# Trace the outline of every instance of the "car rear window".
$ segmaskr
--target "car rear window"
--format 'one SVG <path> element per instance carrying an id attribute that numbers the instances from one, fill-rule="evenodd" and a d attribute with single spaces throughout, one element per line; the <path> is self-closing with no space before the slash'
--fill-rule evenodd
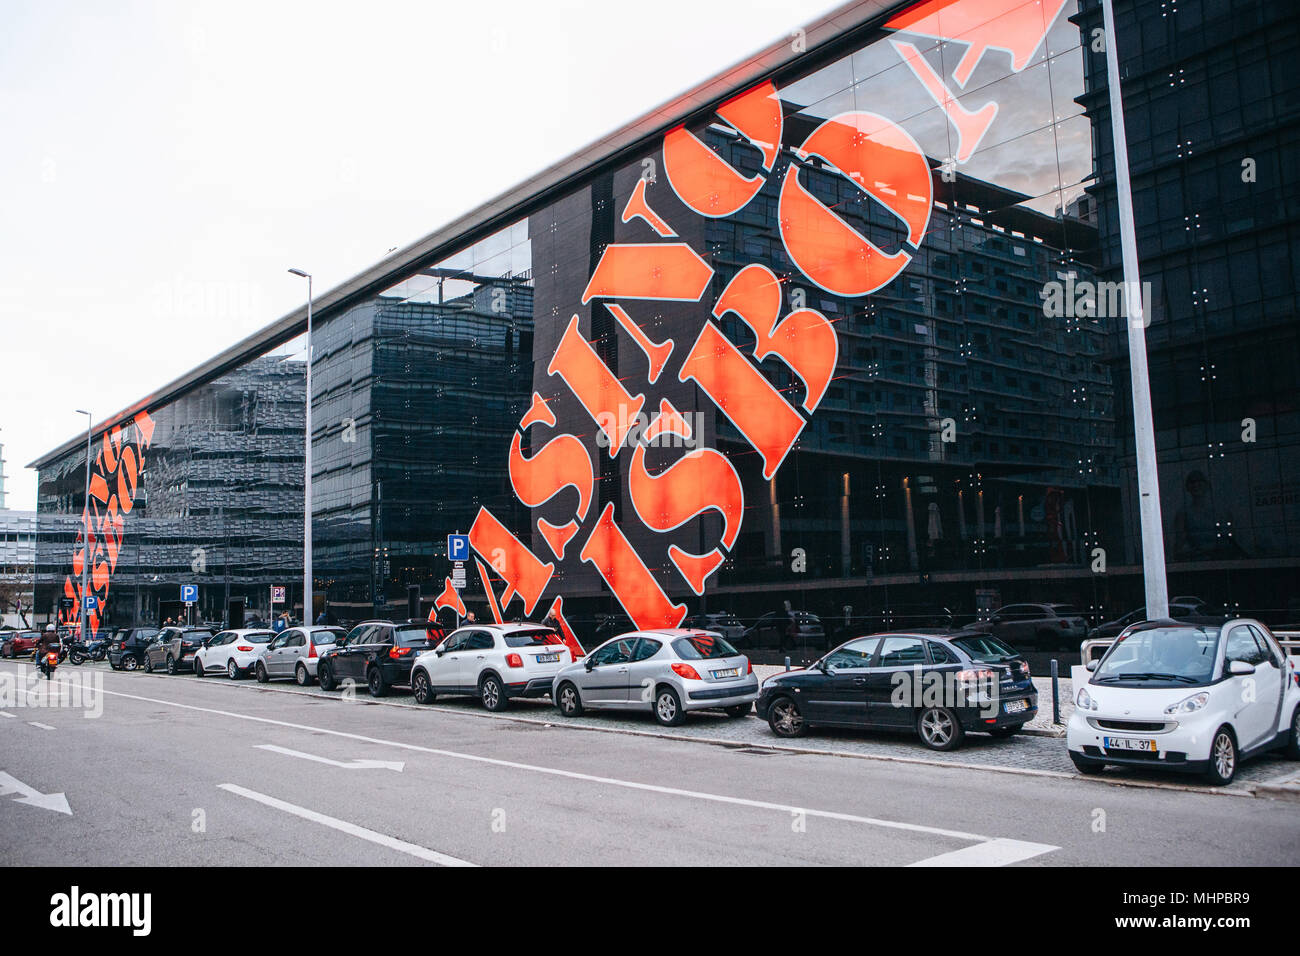
<path id="1" fill-rule="evenodd" d="M 504 635 L 507 646 L 512 648 L 550 645 L 563 643 L 562 637 L 557 631 L 549 629 L 530 629 L 510 632 Z"/>
<path id="2" fill-rule="evenodd" d="M 975 662 L 992 663 L 1004 661 L 1018 656 L 1016 651 L 1008 645 L 989 635 L 982 635 L 950 639 L 951 643 L 958 647 L 971 657 Z"/>
<path id="3" fill-rule="evenodd" d="M 684 660 L 712 659 L 733 656 L 738 653 L 735 648 L 722 638 L 711 634 L 700 634 L 681 638 L 672 642 L 672 646 L 678 657 Z"/>
<path id="4" fill-rule="evenodd" d="M 314 645 L 319 646 L 329 644 L 337 644 L 342 642 L 346 636 L 346 632 L 341 629 L 331 629 L 327 630 L 313 630 L 312 635 L 312 641 Z"/>
<path id="5" fill-rule="evenodd" d="M 427 625 L 419 624 L 415 625 L 406 625 L 396 628 L 396 638 L 397 646 L 404 647 L 424 646 L 429 644 L 431 639 Z"/>
<path id="6" fill-rule="evenodd" d="M 265 644 L 270 642 L 274 636 L 273 632 L 255 632 L 243 635 L 239 640 L 257 644 Z"/>

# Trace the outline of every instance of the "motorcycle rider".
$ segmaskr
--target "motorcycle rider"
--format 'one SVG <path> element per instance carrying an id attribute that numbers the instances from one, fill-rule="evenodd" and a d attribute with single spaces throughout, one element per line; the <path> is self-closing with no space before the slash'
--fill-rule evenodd
<path id="1" fill-rule="evenodd" d="M 47 680 L 51 679 L 51 670 L 46 667 L 46 655 L 51 652 L 59 653 L 61 649 L 61 641 L 54 623 L 49 623 L 46 627 L 35 648 L 35 659 L 37 664 L 45 673 Z"/>

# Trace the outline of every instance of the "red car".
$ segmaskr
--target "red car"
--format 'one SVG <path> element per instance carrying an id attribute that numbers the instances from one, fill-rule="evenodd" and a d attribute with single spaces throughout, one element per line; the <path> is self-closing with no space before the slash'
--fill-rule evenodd
<path id="1" fill-rule="evenodd" d="M 41 636 L 41 632 L 32 630 L 14 632 L 4 635 L 3 644 L 0 648 L 0 656 L 11 658 L 22 656 L 30 656 Z"/>

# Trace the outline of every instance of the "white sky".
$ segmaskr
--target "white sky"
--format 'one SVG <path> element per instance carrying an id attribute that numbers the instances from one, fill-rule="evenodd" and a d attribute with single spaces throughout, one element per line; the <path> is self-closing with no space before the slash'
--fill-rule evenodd
<path id="1" fill-rule="evenodd" d="M 292 265 L 312 271 L 321 292 L 576 150 L 839 5 L 817 0 L 661 0 L 654 3 L 492 0 L 474 2 L 246 2 L 5 0 L 0 45 L 0 420 L 11 509 L 35 507 L 35 474 L 24 465 L 85 428 L 75 409 L 90 408 L 98 422 L 297 306 L 304 284 L 284 271 Z"/>

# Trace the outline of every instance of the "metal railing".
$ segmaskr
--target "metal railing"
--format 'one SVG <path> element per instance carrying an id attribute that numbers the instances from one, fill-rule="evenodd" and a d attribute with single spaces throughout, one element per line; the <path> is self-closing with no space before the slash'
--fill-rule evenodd
<path id="1" fill-rule="evenodd" d="M 1300 655 L 1300 631 L 1271 631 L 1279 645 L 1288 656 Z M 1114 638 L 1087 639 L 1080 645 L 1081 663 L 1086 666 L 1089 661 L 1093 659 L 1092 651 L 1099 647 L 1104 648 L 1108 647 L 1114 642 Z"/>

